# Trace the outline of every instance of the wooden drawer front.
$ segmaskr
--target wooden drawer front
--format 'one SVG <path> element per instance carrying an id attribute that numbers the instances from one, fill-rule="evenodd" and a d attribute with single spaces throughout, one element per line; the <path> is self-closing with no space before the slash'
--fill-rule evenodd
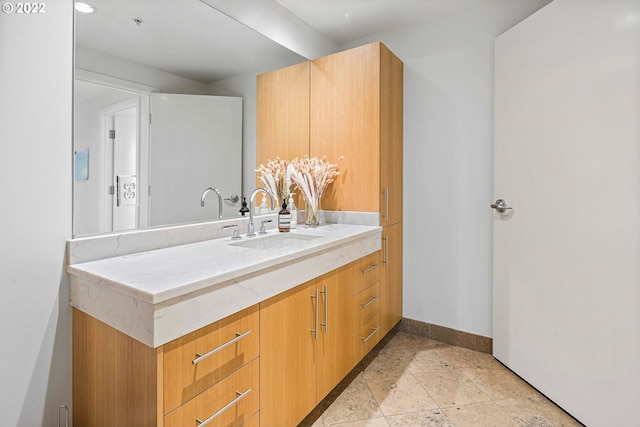
<path id="1" fill-rule="evenodd" d="M 204 423 L 209 427 L 221 426 L 228 427 L 239 427 L 259 411 L 259 359 L 255 359 L 247 365 L 208 389 L 166 416 L 164 427 L 198 427 Z"/>
<path id="2" fill-rule="evenodd" d="M 359 328 L 355 332 L 354 338 L 356 342 L 355 346 L 356 358 L 359 361 L 379 342 L 382 337 L 382 332 L 380 328 L 379 314 L 377 313 L 368 320 Z"/>
<path id="3" fill-rule="evenodd" d="M 354 262 L 354 294 L 356 294 L 368 287 L 374 283 L 380 280 L 383 265 L 382 265 L 380 260 L 381 258 L 380 251 L 371 254 Z"/>
<path id="4" fill-rule="evenodd" d="M 256 305 L 219 321 L 167 344 L 163 346 L 164 358 L 163 362 L 164 384 L 164 414 L 168 413 L 206 389 L 224 378 L 258 356 L 259 348 L 259 307 Z M 214 354 L 198 359 L 198 354 L 205 356 L 210 353 Z"/>
<path id="5" fill-rule="evenodd" d="M 258 413 L 254 415 L 241 426 L 245 427 L 259 427 L 260 425 L 260 414 Z"/>
<path id="6" fill-rule="evenodd" d="M 380 282 L 375 283 L 359 293 L 354 298 L 354 325 L 357 330 L 363 323 L 376 313 L 379 311 L 381 293 L 380 295 Z"/>

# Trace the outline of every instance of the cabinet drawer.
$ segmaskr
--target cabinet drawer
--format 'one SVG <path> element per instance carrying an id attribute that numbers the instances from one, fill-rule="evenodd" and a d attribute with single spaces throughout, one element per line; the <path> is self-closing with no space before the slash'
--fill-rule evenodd
<path id="1" fill-rule="evenodd" d="M 259 427 L 260 425 L 260 418 L 259 413 L 258 413 L 254 415 L 241 426 L 243 427 Z"/>
<path id="2" fill-rule="evenodd" d="M 359 293 L 354 298 L 354 325 L 357 330 L 363 323 L 376 313 L 379 311 L 381 294 L 380 293 L 380 282 L 378 281 Z"/>
<path id="3" fill-rule="evenodd" d="M 171 411 L 224 378 L 258 356 L 259 348 L 259 307 L 256 305 L 221 320 L 171 342 L 163 346 L 164 415 Z"/>
<path id="4" fill-rule="evenodd" d="M 255 359 L 246 366 L 232 374 L 186 403 L 174 411 L 165 416 L 164 427 L 197 427 L 213 418 L 206 426 L 212 427 L 219 426 L 232 427 L 241 426 L 259 411 L 259 359 Z"/>
<path id="5" fill-rule="evenodd" d="M 354 332 L 355 346 L 356 360 L 359 361 L 379 342 L 382 337 L 382 333 L 380 326 L 379 313 L 377 313 L 368 320 L 359 328 Z"/>
<path id="6" fill-rule="evenodd" d="M 354 262 L 354 294 L 356 294 L 378 281 L 379 281 L 382 269 L 381 258 L 381 252 L 377 251 Z"/>

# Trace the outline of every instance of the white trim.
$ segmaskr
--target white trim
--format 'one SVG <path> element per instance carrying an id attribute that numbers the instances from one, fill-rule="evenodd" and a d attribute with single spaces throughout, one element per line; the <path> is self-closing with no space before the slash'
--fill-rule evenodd
<path id="1" fill-rule="evenodd" d="M 111 87 L 122 90 L 148 95 L 154 92 L 160 92 L 160 88 L 153 87 L 122 79 L 82 69 L 76 68 L 75 71 L 75 78 L 81 80 L 93 83 L 95 83 Z"/>

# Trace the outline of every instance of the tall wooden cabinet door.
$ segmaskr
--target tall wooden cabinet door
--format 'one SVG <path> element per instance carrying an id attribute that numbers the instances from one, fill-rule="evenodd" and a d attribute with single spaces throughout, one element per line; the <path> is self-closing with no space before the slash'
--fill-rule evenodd
<path id="1" fill-rule="evenodd" d="M 315 353 L 316 339 L 314 334 L 316 307 L 316 282 L 313 280 L 274 297 L 260 304 L 260 424 L 264 426 L 296 426 L 316 405 L 316 366 Z"/>
<path id="2" fill-rule="evenodd" d="M 380 94 L 381 98 L 380 107 L 380 119 L 381 123 L 380 130 L 380 184 L 381 196 L 380 201 L 381 225 L 384 226 L 397 223 L 402 221 L 403 183 L 403 63 L 385 46 L 381 44 L 380 63 Z"/>
<path id="3" fill-rule="evenodd" d="M 309 95 L 310 65 L 308 61 L 256 76 L 257 77 L 256 124 L 256 166 L 266 164 L 267 160 L 278 157 L 282 159 L 291 160 L 297 157 L 302 158 L 309 153 Z"/>
<path id="4" fill-rule="evenodd" d="M 347 374 L 355 365 L 353 332 L 354 326 L 353 303 L 353 264 L 349 264 L 317 278 L 317 287 L 319 295 L 320 309 L 319 315 L 320 331 L 317 344 L 317 402 L 321 401 Z"/>
<path id="5" fill-rule="evenodd" d="M 402 319 L 402 277 L 403 271 L 402 258 L 402 223 L 398 223 L 383 228 L 383 258 L 385 267 L 384 272 L 384 278 L 382 282 L 381 303 L 380 307 L 382 335 L 387 333 Z"/>
<path id="6" fill-rule="evenodd" d="M 379 186 L 380 168 L 380 68 L 379 64 L 380 50 L 380 43 L 374 43 L 312 60 L 311 65 L 310 127 L 310 155 L 320 157 L 326 156 L 327 161 L 337 163 L 340 174 L 322 198 L 321 209 L 369 212 L 378 212 L 380 192 Z"/>

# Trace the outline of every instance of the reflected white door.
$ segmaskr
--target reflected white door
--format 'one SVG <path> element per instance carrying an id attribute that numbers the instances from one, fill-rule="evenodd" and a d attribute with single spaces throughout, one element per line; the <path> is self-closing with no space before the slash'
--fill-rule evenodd
<path id="1" fill-rule="evenodd" d="M 113 169 L 112 182 L 115 189 L 112 199 L 112 231 L 119 231 L 137 228 L 138 212 L 138 148 L 138 115 L 136 106 L 112 114 L 112 136 L 111 140 L 113 153 Z"/>
<path id="2" fill-rule="evenodd" d="M 637 405 L 640 400 L 640 0 L 557 0 L 496 39 L 495 96 L 494 199 L 502 198 L 515 209 L 494 214 L 494 356 L 589 427 L 638 425 Z"/>
<path id="3" fill-rule="evenodd" d="M 216 187 L 226 199 L 241 193 L 242 157 L 242 98 L 232 97 L 154 93 L 151 97 L 150 156 L 150 184 L 151 188 L 149 225 L 159 225 L 218 219 L 220 214 L 215 193 L 209 193 L 203 208 L 200 203 L 202 192 L 209 187 Z M 233 202 L 224 202 L 223 214 L 227 217 L 237 217 L 239 207 Z"/>

